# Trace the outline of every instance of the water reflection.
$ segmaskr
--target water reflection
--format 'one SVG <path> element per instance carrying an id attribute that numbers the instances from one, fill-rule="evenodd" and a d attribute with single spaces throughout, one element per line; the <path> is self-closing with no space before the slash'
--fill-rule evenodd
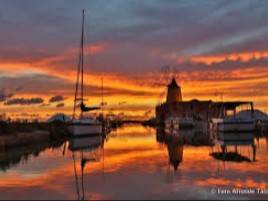
<path id="1" fill-rule="evenodd" d="M 168 136 L 166 142 L 168 150 L 169 157 L 169 161 L 171 165 L 172 164 L 174 168 L 174 170 L 177 170 L 179 165 L 182 161 L 183 157 L 183 144 L 179 137 L 173 136 Z"/>
<path id="2" fill-rule="evenodd" d="M 213 152 L 209 154 L 212 157 L 217 160 L 225 161 L 240 162 L 255 162 L 256 160 L 257 148 L 253 139 L 245 141 L 244 138 L 239 141 L 239 136 L 244 134 L 228 133 L 226 135 L 230 136 L 230 134 L 238 137 L 234 140 L 223 140 L 217 137 L 218 135 L 222 137 L 223 133 L 219 134 L 202 133 L 194 129 L 185 129 L 177 130 L 179 129 L 168 130 L 161 128 L 156 128 L 156 139 L 157 141 L 166 145 L 169 157 L 169 161 L 173 166 L 176 171 L 179 165 L 182 161 L 183 155 L 183 146 L 210 146 L 213 151 L 213 146 L 220 151 Z M 249 157 L 242 154 L 239 150 L 243 150 L 251 148 L 252 159 Z M 255 139 L 257 142 L 260 140 L 260 136 L 256 135 Z M 267 136 L 266 138 L 266 145 L 267 143 Z"/>
<path id="3" fill-rule="evenodd" d="M 104 137 L 100 136 L 91 136 L 87 137 L 73 138 L 69 139 L 69 150 L 73 152 L 80 151 L 87 152 L 91 152 L 97 149 L 98 148 L 103 146 L 104 142 Z"/>
<path id="4" fill-rule="evenodd" d="M 256 160 L 256 146 L 254 143 L 254 142 L 251 144 L 242 144 L 241 146 L 241 142 L 235 142 L 234 140 L 234 142 L 226 144 L 224 143 L 222 143 L 216 147 L 221 151 L 216 152 L 212 152 L 210 155 L 216 159 L 219 160 L 223 161 L 242 162 L 255 162 Z M 241 151 L 246 149 L 248 149 L 249 152 L 251 152 L 252 158 L 251 160 L 250 157 L 242 155 Z"/>
<path id="5" fill-rule="evenodd" d="M 214 152 L 209 155 L 213 156 L 215 159 L 223 161 L 240 162 L 252 162 L 249 157 L 241 155 L 240 153 L 234 152 L 226 152 L 228 153 L 222 152 Z"/>
<path id="6" fill-rule="evenodd" d="M 182 162 L 183 158 L 183 143 L 184 145 L 183 138 L 182 139 L 181 135 L 177 135 L 173 133 L 165 133 L 161 128 L 157 129 L 157 135 L 156 133 L 157 139 L 157 141 L 165 144 L 167 148 L 168 152 L 170 166 L 171 164 L 176 172 L 180 163 Z"/>
<path id="7" fill-rule="evenodd" d="M 74 168 L 75 183 L 77 196 L 77 200 L 85 200 L 84 176 L 84 171 L 87 165 L 91 165 L 90 164 L 95 162 L 100 161 L 101 154 L 100 153 L 100 149 L 103 150 L 104 142 L 104 137 L 100 136 L 93 136 L 95 137 L 89 136 L 91 137 L 71 138 L 69 141 L 69 149 L 72 153 L 73 164 Z M 78 169 L 77 167 L 77 162 L 79 165 Z M 80 171 L 80 176 L 79 174 Z"/>
<path id="8" fill-rule="evenodd" d="M 41 196 L 45 199 L 75 199 L 79 200 L 94 199 L 208 199 L 229 199 L 225 196 L 212 195 L 210 189 L 215 188 L 268 188 L 267 178 L 268 158 L 265 138 L 260 138 L 256 154 L 258 156 L 256 162 L 252 163 L 229 160 L 228 152 L 235 152 L 234 147 L 228 148 L 226 153 L 225 160 L 222 160 L 222 148 L 217 145 L 207 145 L 205 138 L 199 141 L 193 139 L 196 134 L 190 133 L 165 133 L 158 129 L 149 128 L 133 125 L 120 128 L 109 135 L 109 139 L 97 137 L 91 138 L 81 138 L 69 139 L 65 145 L 66 149 L 62 146 L 53 150 L 48 148 L 40 152 L 38 157 L 33 157 L 24 164 L 22 159 L 16 166 L 10 166 L 10 171 L 0 172 L 0 199 L 16 199 L 15 195 L 20 194 L 22 199 L 37 199 Z M 243 157 L 250 158 L 246 147 L 238 147 L 238 153 Z M 267 198 L 267 195 L 255 195 L 255 198 Z M 251 197 L 239 195 L 238 199 L 247 199 Z M 215 157 L 210 154 L 220 152 Z M 105 154 L 105 172 L 104 169 L 104 152 Z"/>
<path id="9" fill-rule="evenodd" d="M 15 147 L 17 148 L 12 148 L 4 149 L 0 150 L 0 168 L 2 171 L 6 171 L 12 167 L 17 165 L 18 164 L 23 163 L 27 163 L 28 159 L 33 156 L 38 157 L 40 153 L 47 149 L 56 149 L 62 146 L 62 145 L 65 141 L 65 139 L 59 139 L 55 140 L 50 140 L 39 143 L 32 144 L 21 146 Z"/>
<path id="10" fill-rule="evenodd" d="M 241 162 L 252 162 L 256 161 L 256 146 L 254 138 L 254 133 L 252 132 L 237 132 L 239 131 L 226 132 L 218 131 L 218 132 L 214 134 L 215 138 L 214 141 L 216 146 L 220 147 L 221 152 L 220 150 L 219 152 L 214 152 L 210 154 L 213 157 L 218 160 L 224 161 Z M 243 156 L 240 150 L 246 148 L 251 148 L 252 156 L 252 161 L 249 156 L 248 158 L 247 156 Z M 255 136 L 255 140 L 259 141 L 259 135 Z"/>

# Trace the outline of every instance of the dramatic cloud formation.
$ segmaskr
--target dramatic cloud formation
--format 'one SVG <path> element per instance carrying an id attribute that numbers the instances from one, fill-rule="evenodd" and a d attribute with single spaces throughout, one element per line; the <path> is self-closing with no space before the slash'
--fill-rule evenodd
<path id="1" fill-rule="evenodd" d="M 69 0 L 47 1 L 37 2 L 33 0 L 15 0 L 9 1 L 5 0 L 1 2 L 0 14 L 1 38 L 0 57 L 0 86 L 8 90 L 4 93 L 0 93 L 0 101 L 5 102 L 11 98 L 20 98 L 41 97 L 45 103 L 51 103 L 51 97 L 57 94 L 65 98 L 64 106 L 61 110 L 71 111 L 78 58 L 78 51 L 81 27 L 81 10 L 86 8 L 85 45 L 85 91 L 87 101 L 93 105 L 100 105 L 103 95 L 109 112 L 119 111 L 118 103 L 123 103 L 125 112 L 127 107 L 131 115 L 138 111 L 140 116 L 165 99 L 165 87 L 172 75 L 175 75 L 182 88 L 184 100 L 195 98 L 219 100 L 217 93 L 224 93 L 224 100 L 253 100 L 257 108 L 268 109 L 268 41 L 268 26 L 267 22 L 268 14 L 268 1 L 239 0 L 231 2 L 227 0 L 207 1 L 148 0 L 144 1 L 134 0 L 83 0 L 76 2 Z M 44 107 L 38 107 L 44 116 L 49 111 L 54 113 L 56 108 L 51 104 Z M 1 109 L 9 113 L 8 105 L 0 104 Z M 101 83 L 102 77 L 104 86 L 102 91 Z M 166 66 L 172 67 L 167 70 Z"/>

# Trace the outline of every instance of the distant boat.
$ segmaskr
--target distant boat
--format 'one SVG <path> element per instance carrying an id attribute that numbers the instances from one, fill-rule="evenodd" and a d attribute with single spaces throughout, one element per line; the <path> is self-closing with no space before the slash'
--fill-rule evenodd
<path id="1" fill-rule="evenodd" d="M 48 123 L 57 122 L 70 122 L 71 120 L 72 119 L 68 116 L 62 113 L 57 113 L 59 114 L 56 114 L 50 117 L 47 121 Z"/>
<path id="2" fill-rule="evenodd" d="M 77 78 L 75 88 L 74 106 L 73 111 L 73 117 L 71 122 L 68 127 L 69 133 L 73 136 L 79 136 L 98 135 L 102 133 L 102 122 L 101 122 L 94 117 L 89 116 L 85 117 L 84 112 L 100 109 L 99 107 L 87 107 L 84 102 L 84 77 L 83 79 L 84 73 L 84 39 L 84 15 L 85 11 L 83 9 L 82 16 L 82 30 L 80 47 L 79 58 L 77 73 Z M 80 113 L 78 118 L 76 120 L 76 110 L 77 106 L 80 110 Z"/>

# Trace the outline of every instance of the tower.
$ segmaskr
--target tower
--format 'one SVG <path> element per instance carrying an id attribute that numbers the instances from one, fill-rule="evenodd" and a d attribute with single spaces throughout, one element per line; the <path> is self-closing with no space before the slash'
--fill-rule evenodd
<path id="1" fill-rule="evenodd" d="M 181 88 L 180 87 L 177 83 L 175 79 L 175 77 L 173 77 L 172 81 L 170 83 L 167 87 L 168 89 L 166 102 L 168 103 L 177 102 L 181 102 L 182 100 Z"/>

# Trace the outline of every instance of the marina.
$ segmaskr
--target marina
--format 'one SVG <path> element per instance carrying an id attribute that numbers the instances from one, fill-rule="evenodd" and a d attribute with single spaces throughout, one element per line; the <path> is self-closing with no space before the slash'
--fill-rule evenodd
<path id="1" fill-rule="evenodd" d="M 184 198 L 189 199 L 219 199 L 234 198 L 235 195 L 217 195 L 211 194 L 211 189 L 218 188 L 227 189 L 238 188 L 267 188 L 266 178 L 267 174 L 267 138 L 260 138 L 257 145 L 256 160 L 252 162 L 252 150 L 247 147 L 240 147 L 238 152 L 243 158 L 227 155 L 224 160 L 218 153 L 221 147 L 204 145 L 197 146 L 184 143 L 178 135 L 159 133 L 153 128 L 139 126 L 134 124 L 123 126 L 112 132 L 102 141 L 97 137 L 90 137 L 83 141 L 67 141 L 57 147 L 38 150 L 38 155 L 30 154 L 19 161 L 8 166 L 5 170 L 0 172 L 1 177 L 0 190 L 2 199 L 15 199 L 14 191 L 20 193 L 21 199 L 39 199 L 41 194 L 43 199 L 126 199 L 130 197 L 137 199 L 157 199 L 161 198 L 178 199 Z M 240 199 L 266 199 L 267 195 L 261 195 L 241 195 Z M 243 157 L 250 158 L 245 160 Z M 79 194 L 77 190 L 78 184 Z"/>
<path id="2" fill-rule="evenodd" d="M 0 5 L 0 149 L 0 200 L 206 200 L 268 200 L 268 46 L 267 37 L 268 1 L 235 0 L 197 1 L 155 0 L 151 1 L 127 0 L 102 0 L 56 1 L 50 0 L 37 2 L 33 0 L 1 0 Z"/>

